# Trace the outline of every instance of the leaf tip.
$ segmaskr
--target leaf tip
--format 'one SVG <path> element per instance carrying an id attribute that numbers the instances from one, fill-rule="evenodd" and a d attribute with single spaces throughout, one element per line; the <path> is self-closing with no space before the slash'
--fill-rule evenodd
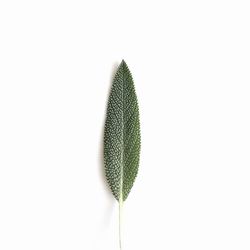
<path id="1" fill-rule="evenodd" d="M 124 59 L 122 59 L 121 64 L 122 65 L 127 66 L 127 65 Z"/>

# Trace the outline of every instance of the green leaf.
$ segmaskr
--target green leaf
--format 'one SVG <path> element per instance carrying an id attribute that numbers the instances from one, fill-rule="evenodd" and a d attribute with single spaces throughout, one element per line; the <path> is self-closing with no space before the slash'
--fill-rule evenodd
<path id="1" fill-rule="evenodd" d="M 121 203 L 126 200 L 130 192 L 138 172 L 140 149 L 140 127 L 138 103 L 133 81 L 132 76 L 127 65 L 124 60 L 123 60 L 119 66 L 114 78 L 108 102 L 107 112 L 104 135 L 104 161 L 106 177 L 112 192 L 116 199 Z"/>

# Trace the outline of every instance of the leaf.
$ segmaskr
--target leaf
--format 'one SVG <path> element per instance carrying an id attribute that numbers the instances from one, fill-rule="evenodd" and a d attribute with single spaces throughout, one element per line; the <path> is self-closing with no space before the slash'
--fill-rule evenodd
<path id="1" fill-rule="evenodd" d="M 119 66 L 114 78 L 108 102 L 107 112 L 104 135 L 104 161 L 106 177 L 112 192 L 116 199 L 121 203 L 126 200 L 130 192 L 138 172 L 140 152 L 140 129 L 139 112 L 137 98 L 132 77 L 128 67 L 124 60 L 123 60 Z"/>

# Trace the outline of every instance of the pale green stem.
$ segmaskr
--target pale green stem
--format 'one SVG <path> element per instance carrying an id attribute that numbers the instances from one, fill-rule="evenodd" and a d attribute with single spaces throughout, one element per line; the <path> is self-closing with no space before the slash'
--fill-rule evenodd
<path id="1" fill-rule="evenodd" d="M 121 196 L 121 199 L 119 201 L 119 242 L 120 250 L 122 250 L 122 242 L 121 238 L 123 237 L 121 237 L 122 231 L 122 209 L 123 201 Z"/>

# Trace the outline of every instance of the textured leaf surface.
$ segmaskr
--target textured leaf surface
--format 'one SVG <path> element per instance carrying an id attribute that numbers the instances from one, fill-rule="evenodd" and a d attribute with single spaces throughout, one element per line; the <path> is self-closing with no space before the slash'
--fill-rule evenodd
<path id="1" fill-rule="evenodd" d="M 105 171 L 107 179 L 113 194 L 118 201 L 125 201 L 132 187 L 138 171 L 140 151 L 140 131 L 139 112 L 137 98 L 132 77 L 127 65 L 123 60 L 119 66 L 113 81 L 108 103 L 104 135 L 104 155 Z"/>

